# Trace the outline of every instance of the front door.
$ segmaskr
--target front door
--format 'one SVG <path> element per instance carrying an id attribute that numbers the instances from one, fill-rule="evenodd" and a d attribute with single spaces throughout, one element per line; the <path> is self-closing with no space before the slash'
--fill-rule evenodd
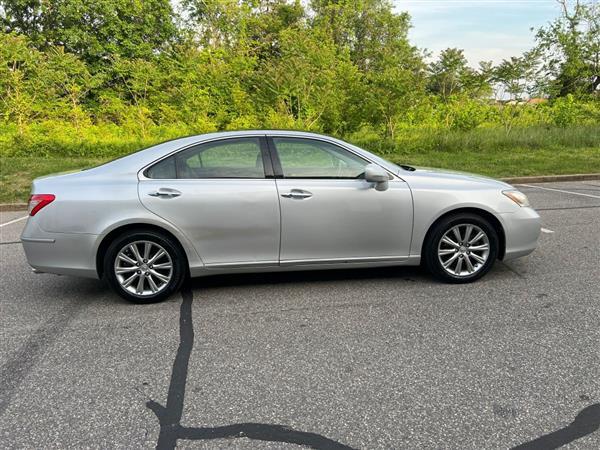
<path id="1" fill-rule="evenodd" d="M 163 160 L 146 170 L 139 184 L 139 193 L 141 201 L 148 209 L 176 226 L 192 241 L 206 266 L 278 264 L 280 233 L 279 202 L 274 178 L 266 178 L 265 168 L 272 171 L 265 139 L 260 137 L 229 138 L 195 145 Z"/>
<path id="2" fill-rule="evenodd" d="M 277 179 L 282 221 L 280 258 L 281 264 L 344 262 L 372 262 L 404 259 L 408 256 L 412 231 L 413 210 L 411 193 L 406 183 L 395 176 L 389 183 L 389 188 L 384 191 L 376 191 L 372 184 L 361 178 L 368 162 L 361 157 L 333 143 L 316 139 L 292 137 L 272 137 L 270 146 L 274 151 L 274 162 L 282 178 Z"/>

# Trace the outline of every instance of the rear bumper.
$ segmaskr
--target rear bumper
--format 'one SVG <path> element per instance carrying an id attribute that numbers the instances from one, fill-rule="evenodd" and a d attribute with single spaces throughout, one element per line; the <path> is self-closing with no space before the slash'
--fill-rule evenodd
<path id="1" fill-rule="evenodd" d="M 21 240 L 29 265 L 33 268 L 34 272 L 38 272 L 77 276 L 91 278 L 98 278 L 95 261 L 95 245 L 99 236 L 94 234 L 72 233 L 50 233 L 42 230 L 31 220 L 29 219 L 21 236 Z"/>
<path id="2" fill-rule="evenodd" d="M 506 244 L 506 250 L 503 260 L 509 260 L 521 257 L 529 254 L 535 250 L 541 230 L 541 218 L 533 208 L 524 207 L 513 213 L 501 214 L 505 230 Z"/>

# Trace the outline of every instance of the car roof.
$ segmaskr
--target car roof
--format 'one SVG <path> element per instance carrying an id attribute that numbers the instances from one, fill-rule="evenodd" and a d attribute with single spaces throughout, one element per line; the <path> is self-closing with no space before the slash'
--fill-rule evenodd
<path id="1" fill-rule="evenodd" d="M 359 154 L 367 159 L 378 163 L 386 167 L 390 170 L 394 170 L 394 165 L 360 148 L 346 142 L 327 135 L 303 131 L 291 130 L 241 130 L 239 131 L 233 131 L 215 132 L 184 137 L 163 142 L 112 161 L 95 169 L 102 171 L 107 170 L 125 173 L 137 172 L 148 165 L 172 153 L 192 145 L 221 138 L 229 138 L 255 136 L 281 136 L 311 138 L 328 141 L 339 145 Z"/>

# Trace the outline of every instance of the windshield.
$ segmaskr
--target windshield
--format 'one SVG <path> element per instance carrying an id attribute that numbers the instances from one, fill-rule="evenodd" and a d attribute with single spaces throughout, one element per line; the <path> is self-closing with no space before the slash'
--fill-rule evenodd
<path id="1" fill-rule="evenodd" d="M 382 166 L 387 168 L 393 172 L 398 173 L 405 169 L 398 165 L 378 156 L 374 153 L 369 150 L 367 150 L 352 144 L 347 144 L 352 148 L 361 152 L 365 152 L 365 151 L 369 153 L 369 158 L 375 161 Z"/>

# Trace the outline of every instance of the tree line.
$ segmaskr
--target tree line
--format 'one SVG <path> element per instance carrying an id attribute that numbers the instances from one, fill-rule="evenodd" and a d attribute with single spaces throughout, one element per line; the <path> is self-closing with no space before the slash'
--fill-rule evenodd
<path id="1" fill-rule="evenodd" d="M 470 130 L 480 127 L 498 127 L 510 134 L 515 127 L 534 125 L 600 124 L 600 8 L 597 2 L 559 0 L 562 9 L 557 19 L 536 31 L 533 49 L 495 65 L 483 60 L 476 69 L 469 66 L 462 49 L 448 48 L 435 58 L 409 41 L 410 17 L 385 0 L 180 0 L 176 12 L 169 0 L 0 0 L 0 126 L 4 139 L 21 140 L 40 127 L 58 133 L 85 134 L 100 126 L 107 133 L 132 133 L 142 139 L 158 139 L 156 129 L 166 130 L 160 136 L 249 128 L 289 128 L 319 131 L 340 136 L 375 136 L 393 141 L 405 130 L 424 129 Z M 529 98 L 543 99 L 530 105 Z"/>

